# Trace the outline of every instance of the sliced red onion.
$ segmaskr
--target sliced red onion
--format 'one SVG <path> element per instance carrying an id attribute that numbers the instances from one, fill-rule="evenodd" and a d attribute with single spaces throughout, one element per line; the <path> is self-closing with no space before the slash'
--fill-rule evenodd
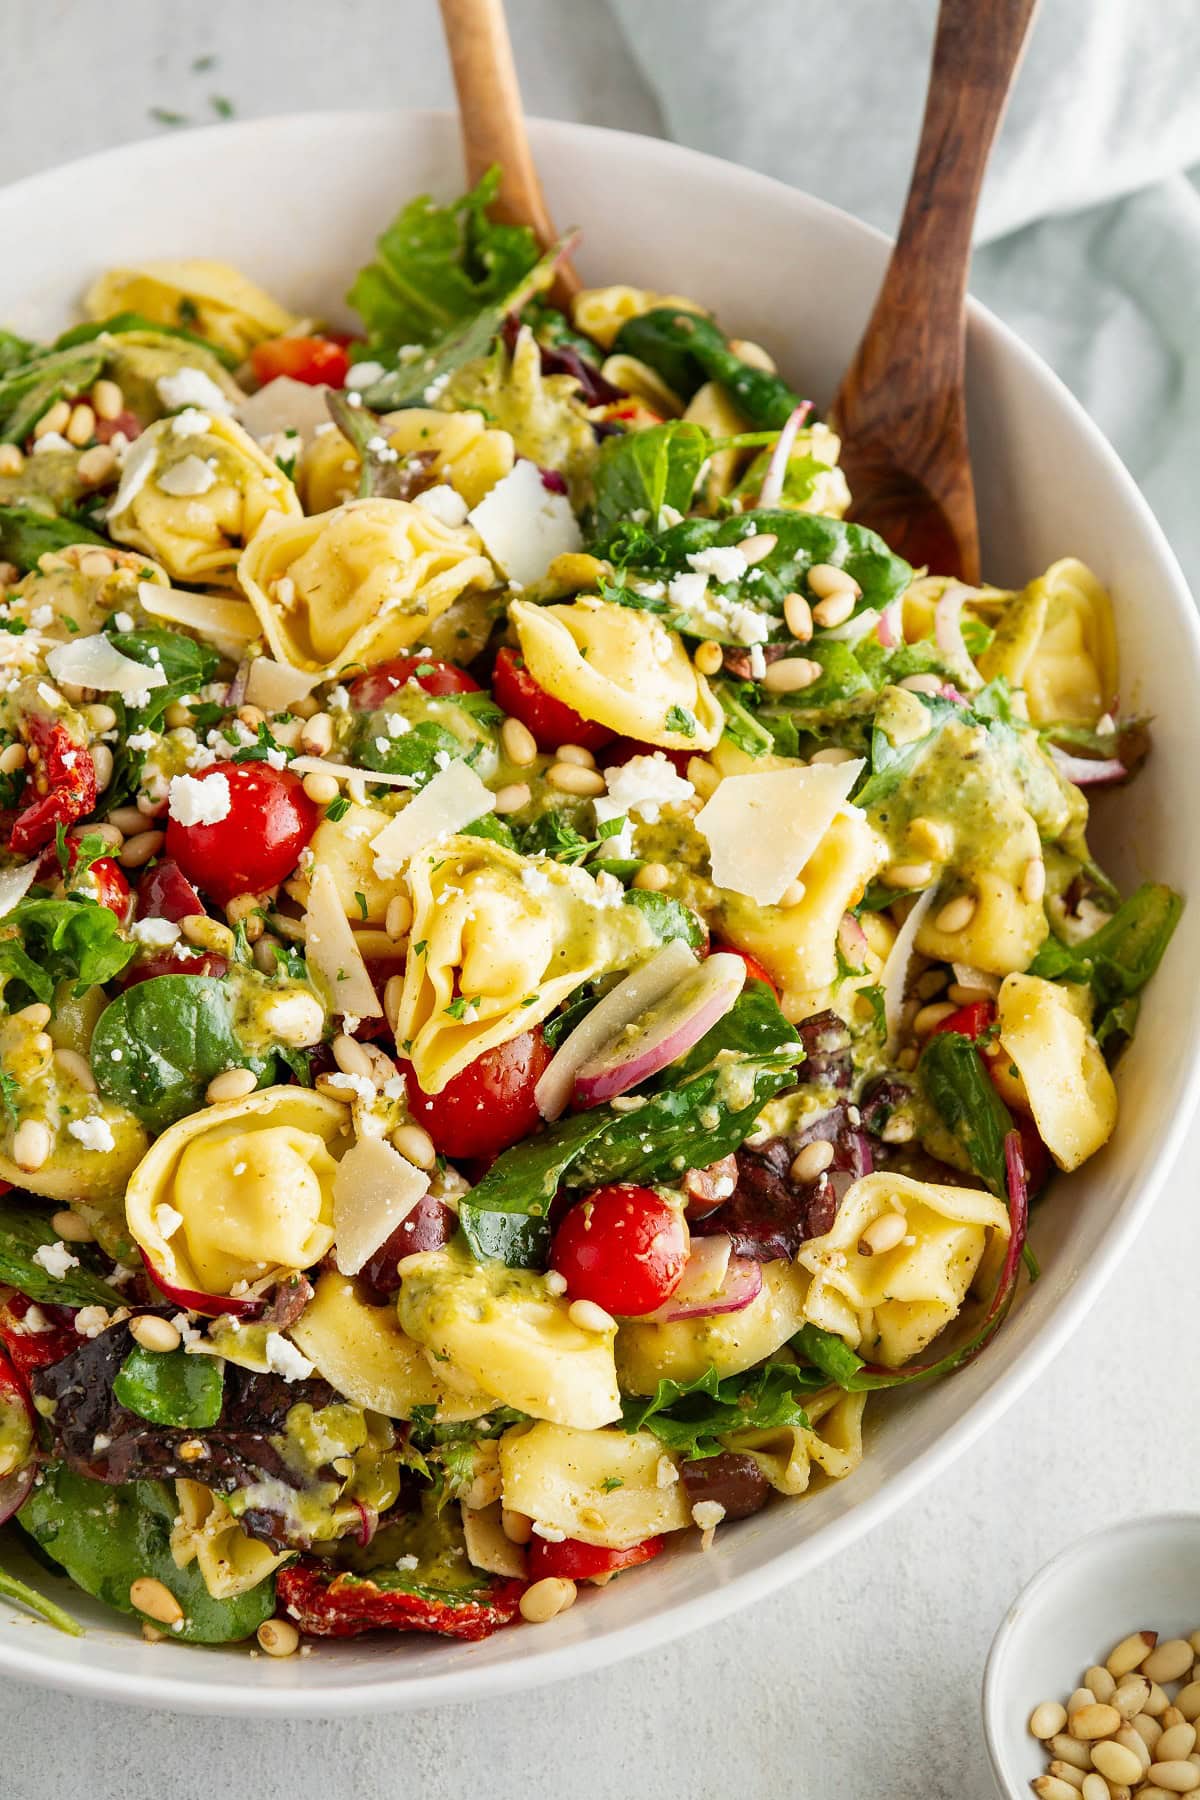
<path id="1" fill-rule="evenodd" d="M 944 682 L 940 690 L 941 697 L 955 704 L 962 705 L 968 704 L 966 698 L 952 683 Z"/>
<path id="2" fill-rule="evenodd" d="M 846 912 L 842 917 L 838 930 L 838 941 L 844 957 L 852 966 L 861 967 L 865 965 L 865 959 L 869 952 L 869 944 L 865 933 L 860 922 L 852 913 Z"/>
<path id="3" fill-rule="evenodd" d="M 652 1006 L 577 1070 L 573 1097 L 583 1108 L 601 1104 L 637 1087 L 687 1053 L 734 1005 L 746 981 L 747 969 L 742 957 L 718 951 L 682 980 L 667 997 Z"/>
<path id="4" fill-rule="evenodd" d="M 757 500 L 757 507 L 764 509 L 773 508 L 779 504 L 783 494 L 787 468 L 797 434 L 812 409 L 812 401 L 802 401 L 792 412 L 780 432 L 770 457 L 766 473 Z"/>
<path id="5" fill-rule="evenodd" d="M 1050 756 L 1060 773 L 1069 781 L 1079 787 L 1098 785 L 1113 785 L 1125 779 L 1128 772 L 1124 764 L 1116 758 L 1097 759 L 1075 756 L 1050 743 L 1048 747 Z"/>
<path id="6" fill-rule="evenodd" d="M 882 647 L 889 650 L 899 648 L 903 641 L 902 622 L 902 600 L 898 598 L 887 605 L 879 615 L 877 627 L 877 638 Z"/>
<path id="7" fill-rule="evenodd" d="M 235 708 L 241 706 L 245 700 L 251 664 L 249 659 L 243 659 L 238 666 L 234 676 L 228 685 L 225 701 L 225 706 Z"/>
<path id="8" fill-rule="evenodd" d="M 379 1523 L 379 1513 L 373 1505 L 355 1499 L 353 1503 L 360 1516 L 360 1523 L 353 1535 L 361 1548 L 369 1547 L 378 1529 Z"/>
<path id="9" fill-rule="evenodd" d="M 0 1525 L 7 1523 L 18 1512 L 33 1488 L 36 1476 L 36 1465 L 32 1465 L 17 1471 L 0 1481 Z"/>
<path id="10" fill-rule="evenodd" d="M 266 1303 L 264 1296 L 256 1294 L 235 1297 L 216 1295 L 171 1284 L 155 1266 L 146 1250 L 141 1248 L 140 1253 L 147 1272 L 155 1286 L 171 1301 L 186 1310 L 212 1316 L 225 1314 L 246 1318 L 256 1316 L 262 1312 Z"/>
<path id="11" fill-rule="evenodd" d="M 552 1121 L 560 1116 L 569 1102 L 577 1072 L 646 1010 L 666 995 L 698 965 L 694 954 L 684 941 L 677 939 L 662 946 L 648 960 L 617 984 L 586 1016 L 561 1045 L 535 1086 L 535 1100 L 542 1117 Z"/>
<path id="12" fill-rule="evenodd" d="M 723 1315 L 744 1310 L 760 1294 L 763 1283 L 761 1262 L 755 1259 L 731 1255 L 732 1245 L 728 1233 L 695 1239 L 678 1288 L 668 1300 L 644 1322 L 665 1323 Z M 713 1276 L 723 1266 L 720 1279 L 714 1289 Z"/>

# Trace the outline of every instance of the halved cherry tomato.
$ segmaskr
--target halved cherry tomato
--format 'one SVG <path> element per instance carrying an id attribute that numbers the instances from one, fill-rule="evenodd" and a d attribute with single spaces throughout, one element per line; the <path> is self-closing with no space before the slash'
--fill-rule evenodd
<path id="1" fill-rule="evenodd" d="M 995 1022 L 997 1009 L 994 1002 L 989 999 L 966 1004 L 937 1024 L 928 1035 L 948 1033 L 960 1034 L 974 1041 L 981 1037 Z"/>
<path id="2" fill-rule="evenodd" d="M 20 797 L 24 802 L 11 828 L 9 849 L 25 857 L 54 840 L 58 824 L 68 827 L 92 811 L 97 795 L 95 768 L 90 751 L 76 740 L 63 722 L 35 712 L 24 721 L 20 731 L 29 749 L 38 753 L 30 758 L 31 772 Z"/>
<path id="3" fill-rule="evenodd" d="M 25 1324 L 26 1316 L 34 1303 L 23 1295 L 12 1293 L 0 1306 L 0 1350 L 6 1353 L 18 1379 L 26 1388 L 32 1372 L 58 1362 L 80 1347 L 80 1338 L 73 1326 L 74 1310 L 50 1306 L 40 1306 L 40 1328 L 35 1331 Z"/>
<path id="4" fill-rule="evenodd" d="M 137 914 L 139 919 L 158 918 L 177 923 L 184 918 L 201 914 L 205 909 L 193 885 L 184 875 L 175 861 L 165 857 L 142 875 L 137 888 Z"/>
<path id="5" fill-rule="evenodd" d="M 572 708 L 548 694 L 529 673 L 519 652 L 505 646 L 497 653 L 492 680 L 494 698 L 501 708 L 526 726 L 542 751 L 553 751 L 568 743 L 596 751 L 611 743 L 616 734 L 609 728 L 594 721 L 587 721 Z"/>
<path id="6" fill-rule="evenodd" d="M 230 809 L 224 818 L 211 824 L 185 825 L 173 817 L 167 822 L 166 851 L 196 888 L 223 905 L 242 893 L 259 893 L 277 884 L 291 873 L 322 816 L 322 809 L 308 797 L 297 774 L 261 762 L 215 764 L 204 776 L 223 775 L 230 785 Z"/>
<path id="7" fill-rule="evenodd" d="M 357 678 L 350 686 L 349 695 L 352 706 L 363 711 L 372 711 L 379 707 L 392 695 L 413 679 L 426 694 L 437 696 L 479 691 L 479 685 L 466 671 L 451 663 L 418 656 L 394 658 L 373 668 Z"/>
<path id="8" fill-rule="evenodd" d="M 229 959 L 215 951 L 194 952 L 181 944 L 168 949 L 139 954 L 119 976 L 119 986 L 125 988 L 162 975 L 182 974 L 222 979 L 229 972 Z"/>
<path id="9" fill-rule="evenodd" d="M 655 1536 L 623 1549 L 607 1548 L 568 1538 L 560 1542 L 547 1541 L 535 1534 L 528 1547 L 528 1569 L 532 1581 L 550 1576 L 578 1580 L 609 1574 L 644 1563 L 661 1553 L 665 1546 L 664 1537 Z"/>
<path id="10" fill-rule="evenodd" d="M 569 1298 L 590 1300 L 615 1316 L 635 1316 L 652 1312 L 668 1298 L 679 1284 L 688 1253 L 686 1226 L 674 1208 L 652 1189 L 630 1184 L 616 1184 L 600 1188 L 570 1208 L 558 1227 L 552 1243 L 550 1264 L 566 1281 Z"/>
<path id="11" fill-rule="evenodd" d="M 452 1158 L 490 1158 L 531 1133 L 541 1123 L 533 1089 L 553 1056 L 539 1026 L 482 1053 L 435 1095 L 427 1095 L 420 1089 L 410 1065 L 404 1065 L 409 1105 L 413 1118 L 427 1129 L 438 1151 Z"/>
<path id="12" fill-rule="evenodd" d="M 91 891 L 98 902 L 109 909 L 122 921 L 126 918 L 130 906 L 131 889 L 124 872 L 113 858 L 99 858 L 92 863 L 76 885 L 84 891 Z"/>
<path id="13" fill-rule="evenodd" d="M 262 386 L 281 376 L 312 385 L 326 384 L 338 388 L 343 387 L 350 364 L 349 355 L 343 346 L 323 336 L 276 338 L 257 345 L 251 352 L 250 360 L 255 377 Z"/>
<path id="14" fill-rule="evenodd" d="M 723 942 L 715 941 L 711 946 L 712 951 L 737 956 L 745 965 L 748 979 L 758 980 L 768 986 L 775 997 L 779 999 L 779 990 L 776 983 L 760 961 L 750 953 Z"/>

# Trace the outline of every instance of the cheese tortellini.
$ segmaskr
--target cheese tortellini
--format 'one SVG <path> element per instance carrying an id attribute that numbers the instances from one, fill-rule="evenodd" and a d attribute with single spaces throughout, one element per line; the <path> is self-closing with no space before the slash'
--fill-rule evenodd
<path id="1" fill-rule="evenodd" d="M 989 1231 L 1007 1239 L 1010 1224 L 1004 1204 L 985 1191 L 932 1184 L 887 1171 L 859 1178 L 842 1198 L 832 1230 L 801 1245 L 797 1261 L 812 1277 L 804 1303 L 805 1320 L 841 1337 L 852 1347 L 894 1369 L 919 1354 L 959 1311 L 987 1246 Z M 862 1235 L 876 1219 L 899 1212 L 908 1226 L 905 1235 L 891 1248 L 874 1254 Z"/>
<path id="2" fill-rule="evenodd" d="M 425 1092 L 434 1094 L 481 1053 L 537 1025 L 583 982 L 599 974 L 626 968 L 648 956 L 657 941 L 643 914 L 584 871 L 550 861 L 532 868 L 516 853 L 482 838 L 449 838 L 413 860 L 408 869 L 414 924 L 395 1031 Z"/>
<path id="3" fill-rule="evenodd" d="M 195 1562 L 211 1597 L 220 1600 L 230 1599 L 252 1590 L 290 1558 L 292 1551 L 276 1552 L 259 1539 L 249 1536 L 222 1497 L 195 1480 L 178 1479 L 175 1484 L 178 1511 L 169 1541 L 175 1567 L 183 1569 Z"/>
<path id="4" fill-rule="evenodd" d="M 833 1387 L 806 1399 L 803 1406 L 810 1425 L 741 1430 L 721 1439 L 727 1449 L 750 1454 L 774 1490 L 792 1497 L 808 1491 L 814 1468 L 830 1479 L 843 1479 L 859 1466 L 863 1456 L 862 1423 L 867 1393 L 845 1393 Z"/>
<path id="5" fill-rule="evenodd" d="M 472 530 L 444 526 L 425 509 L 408 502 L 377 498 L 356 500 L 314 517 L 275 522 L 251 540 L 238 566 L 239 579 L 256 612 L 274 658 L 308 673 L 333 672 L 348 665 L 379 662 L 421 640 L 429 627 L 466 589 L 492 586 L 496 577 Z"/>
<path id="6" fill-rule="evenodd" d="M 621 1325 L 617 1342 L 617 1361 L 622 1387 L 632 1393 L 653 1394 L 660 1380 L 695 1381 L 712 1365 L 720 1377 L 741 1373 L 778 1352 L 804 1323 L 809 1277 L 805 1268 L 776 1260 L 762 1265 L 763 1285 L 759 1294 L 745 1308 L 733 1313 L 659 1323 L 627 1321 Z"/>
<path id="7" fill-rule="evenodd" d="M 627 285 L 614 285 L 602 288 L 581 290 L 573 299 L 571 309 L 574 326 L 608 350 L 621 328 L 631 319 L 662 307 L 670 307 L 681 311 L 705 314 L 707 309 L 691 299 L 673 294 L 661 294 Z"/>
<path id="8" fill-rule="evenodd" d="M 141 549 L 159 561 L 174 581 L 232 584 L 241 551 L 265 522 L 301 518 L 300 502 L 290 481 L 245 430 L 229 417 L 192 411 L 154 423 L 134 441 L 126 455 L 118 491 L 108 513 L 108 528 L 116 541 Z"/>
<path id="9" fill-rule="evenodd" d="M 634 739 L 668 749 L 703 751 L 714 748 L 723 730 L 724 714 L 708 683 L 690 659 L 681 639 L 654 615 L 585 596 L 570 604 L 540 606 L 518 601 L 509 607 L 523 656 L 535 680 L 550 694 L 586 717 Z"/>
<path id="10" fill-rule="evenodd" d="M 1060 1168 L 1068 1171 L 1079 1166 L 1108 1140 L 1116 1126 L 1118 1104 L 1115 1084 L 1076 997 L 1087 1007 L 1087 989 L 1068 989 L 1036 976 L 1014 973 L 1007 976 L 998 995 L 1001 1052 L 1015 1065 L 1040 1135 Z"/>
<path id="11" fill-rule="evenodd" d="M 37 629 L 47 637 L 61 641 L 102 631 L 115 611 L 137 612 L 139 584 L 143 582 L 166 589 L 170 583 L 164 570 L 141 554 L 82 543 L 67 546 L 46 559 L 5 595 L 9 618 L 30 626 L 36 613 L 39 623 Z"/>
<path id="12" fill-rule="evenodd" d="M 515 453 L 510 433 L 490 427 L 481 412 L 447 412 L 426 408 L 412 408 L 383 417 L 381 424 L 389 446 L 402 458 L 427 458 L 430 474 L 453 489 L 472 508 L 514 467 Z M 333 427 L 314 436 L 302 454 L 297 480 L 307 512 L 319 512 L 334 508 L 357 495 L 361 462 L 352 444 Z"/>
<path id="13" fill-rule="evenodd" d="M 1074 558 L 1061 559 L 1010 603 L 999 619 L 995 640 L 979 661 L 985 676 L 1002 675 L 1025 692 L 1030 720 L 1037 725 L 1060 721 L 1092 726 L 1114 705 L 1118 682 L 1117 647 L 1111 601 L 1107 591 L 1085 564 Z"/>
<path id="14" fill-rule="evenodd" d="M 309 1268 L 326 1254 L 334 1242 L 333 1185 L 337 1162 L 352 1144 L 349 1110 L 337 1101 L 301 1087 L 277 1087 L 256 1092 L 244 1100 L 213 1105 L 180 1120 L 157 1139 L 130 1177 L 126 1198 L 129 1232 L 169 1287 L 227 1296 L 277 1272 Z"/>
<path id="15" fill-rule="evenodd" d="M 122 312 L 135 312 L 157 324 L 186 328 L 242 359 L 259 341 L 286 333 L 296 325 L 296 319 L 260 287 L 227 263 L 199 258 L 147 262 L 110 270 L 98 278 L 85 295 L 84 305 L 89 318 L 102 321 Z"/>
<path id="16" fill-rule="evenodd" d="M 524 1513 L 542 1527 L 585 1543 L 620 1549 L 663 1533 L 686 1528 L 691 1522 L 686 1490 L 660 1440 L 648 1432 L 630 1433 L 613 1430 L 579 1430 L 542 1422 L 530 1427 L 518 1426 L 505 1433 L 500 1444 L 500 1466 L 504 1506 L 511 1511 Z"/>

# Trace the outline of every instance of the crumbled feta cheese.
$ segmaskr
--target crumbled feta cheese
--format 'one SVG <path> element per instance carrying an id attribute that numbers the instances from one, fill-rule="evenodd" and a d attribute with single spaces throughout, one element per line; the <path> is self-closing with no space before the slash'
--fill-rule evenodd
<path id="1" fill-rule="evenodd" d="M 664 1455 L 658 1459 L 656 1467 L 656 1486 L 660 1489 L 668 1488 L 679 1481 L 679 1472 L 674 1462 L 668 1457 Z"/>
<path id="2" fill-rule="evenodd" d="M 71 1268 L 79 1266 L 79 1259 L 70 1252 L 62 1241 L 58 1240 L 53 1243 L 39 1246 L 32 1254 L 32 1260 L 54 1280 L 63 1280 Z"/>
<path id="3" fill-rule="evenodd" d="M 145 730 L 128 736 L 127 747 L 132 750 L 139 752 L 147 752 L 155 749 L 158 743 L 158 734 L 150 730 Z"/>
<path id="4" fill-rule="evenodd" d="M 665 504 L 659 508 L 657 523 L 657 530 L 663 531 L 681 523 L 684 515 L 677 509 L 669 504 Z"/>
<path id="5" fill-rule="evenodd" d="M 196 455 L 189 454 L 156 475 L 156 484 L 161 491 L 175 497 L 197 497 L 209 491 L 217 479 L 215 470 L 208 462 Z"/>
<path id="6" fill-rule="evenodd" d="M 231 404 L 217 384 L 202 370 L 186 366 L 176 372 L 160 376 L 156 382 L 158 397 L 167 410 L 176 411 L 196 407 L 211 413 L 228 414 L 233 410 Z"/>
<path id="7" fill-rule="evenodd" d="M 761 643 L 755 643 L 750 646 L 749 662 L 751 677 L 756 680 L 762 680 L 766 672 L 766 664 L 765 657 Z"/>
<path id="8" fill-rule="evenodd" d="M 59 432 L 47 432 L 34 441 L 33 450 L 34 455 L 43 454 L 55 451 L 70 451 L 72 447 L 68 440 Z"/>
<path id="9" fill-rule="evenodd" d="M 141 945 L 165 948 L 175 943 L 181 935 L 179 924 L 165 918 L 149 917 L 135 922 L 130 928 L 130 936 Z"/>
<path id="10" fill-rule="evenodd" d="M 190 775 L 174 776 L 169 783 L 169 812 L 171 817 L 183 826 L 208 825 L 215 824 L 228 817 L 232 805 L 229 781 L 225 774 L 216 772 L 198 778 Z"/>
<path id="11" fill-rule="evenodd" d="M 696 1526 L 705 1531 L 713 1529 L 725 1518 L 725 1507 L 720 1503 L 712 1500 L 698 1502 L 691 1508 L 691 1516 Z"/>
<path id="12" fill-rule="evenodd" d="M 109 1315 L 107 1310 L 102 1304 L 82 1307 L 76 1314 L 73 1322 L 75 1331 L 88 1339 L 93 1339 L 106 1329 L 109 1322 Z"/>
<path id="13" fill-rule="evenodd" d="M 691 569 L 704 574 L 723 584 L 739 581 L 746 574 L 747 564 L 742 552 L 736 545 L 726 546 L 715 545 L 701 551 L 687 554 L 686 559 Z"/>
<path id="14" fill-rule="evenodd" d="M 189 406 L 175 416 L 172 425 L 172 435 L 178 438 L 202 435 L 210 431 L 212 422 L 210 415 L 194 407 Z"/>
<path id="15" fill-rule="evenodd" d="M 384 365 L 376 361 L 366 361 L 358 362 L 350 368 L 345 378 L 345 389 L 352 391 L 361 392 L 381 379 L 386 372 Z"/>
<path id="16" fill-rule="evenodd" d="M 165 1241 L 175 1234 L 183 1224 L 183 1215 L 175 1208 L 164 1201 L 155 1208 L 154 1218 L 157 1229 Z"/>
<path id="17" fill-rule="evenodd" d="M 288 1382 L 307 1379 L 313 1372 L 314 1364 L 300 1353 L 293 1343 L 276 1331 L 268 1333 L 265 1342 L 265 1352 L 268 1365 L 271 1371 L 282 1376 Z"/>
<path id="18" fill-rule="evenodd" d="M 708 578 L 703 572 L 679 573 L 671 579 L 667 587 L 667 592 L 670 602 L 681 611 L 691 613 L 703 603 L 707 592 Z"/>
<path id="19" fill-rule="evenodd" d="M 134 631 L 134 620 L 131 614 L 125 611 L 119 611 L 113 615 L 113 621 L 118 631 L 125 633 Z"/>
<path id="20" fill-rule="evenodd" d="M 416 495 L 413 502 L 448 527 L 454 528 L 463 525 L 466 521 L 469 509 L 466 501 L 449 484 L 441 483 Z"/>
<path id="21" fill-rule="evenodd" d="M 563 1531 L 535 1520 L 532 1525 L 532 1532 L 545 1541 L 553 1543 L 560 1543 L 566 1540 L 566 1533 Z"/>
<path id="22" fill-rule="evenodd" d="M 70 1121 L 67 1126 L 68 1133 L 80 1143 L 83 1148 L 91 1151 L 104 1153 L 114 1149 L 115 1141 L 111 1128 L 106 1120 L 96 1115 L 82 1119 Z"/>
<path id="23" fill-rule="evenodd" d="M 625 763 L 607 771 L 608 792 L 595 801 L 596 818 L 602 822 L 626 814 L 636 816 L 651 824 L 657 822 L 663 805 L 677 804 L 690 798 L 695 791 L 692 783 L 678 774 L 672 762 L 659 750 L 649 755 L 634 756 Z"/>
<path id="24" fill-rule="evenodd" d="M 54 620 L 54 610 L 48 603 L 34 608 L 30 615 L 30 622 L 35 629 L 44 629 L 50 626 Z"/>
<path id="25" fill-rule="evenodd" d="M 202 1332 L 192 1324 L 190 1317 L 186 1312 L 181 1311 L 172 1317 L 171 1322 L 179 1332 L 186 1348 L 202 1340 Z"/>

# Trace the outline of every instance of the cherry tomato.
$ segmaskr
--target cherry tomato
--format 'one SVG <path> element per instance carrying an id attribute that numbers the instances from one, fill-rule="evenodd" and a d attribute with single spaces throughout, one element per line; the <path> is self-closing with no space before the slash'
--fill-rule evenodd
<path id="1" fill-rule="evenodd" d="M 551 1266 L 565 1278 L 570 1299 L 587 1299 L 618 1317 L 648 1314 L 668 1299 L 680 1282 L 688 1251 L 687 1232 L 678 1213 L 652 1189 L 629 1184 L 616 1184 L 599 1189 L 572 1207 L 559 1226 L 552 1243 Z"/>
<path id="2" fill-rule="evenodd" d="M 1020 1136 L 1022 1152 L 1026 1172 L 1028 1195 L 1031 1200 L 1037 1197 L 1044 1186 L 1051 1171 L 1051 1165 L 1049 1153 L 1031 1117 L 1017 1113 L 1014 1117 L 1014 1124 Z"/>
<path id="3" fill-rule="evenodd" d="M 165 848 L 190 882 L 223 906 L 242 892 L 261 893 L 290 875 L 322 816 L 322 809 L 305 794 L 300 778 L 287 769 L 275 769 L 265 762 L 225 763 L 214 764 L 204 775 L 222 774 L 229 783 L 231 808 L 224 818 L 212 824 L 185 825 L 175 818 L 168 819 Z"/>
<path id="4" fill-rule="evenodd" d="M 528 1567 L 531 1580 L 554 1577 L 578 1580 L 610 1574 L 644 1563 L 661 1553 L 665 1546 L 664 1538 L 656 1536 L 622 1549 L 607 1548 L 568 1538 L 560 1542 L 553 1542 L 534 1535 L 528 1547 Z"/>
<path id="5" fill-rule="evenodd" d="M 251 352 L 250 361 L 256 379 L 262 386 L 281 376 L 312 385 L 326 384 L 337 389 L 343 387 L 350 364 L 348 353 L 343 346 L 325 337 L 282 337 L 259 344 Z"/>
<path id="6" fill-rule="evenodd" d="M 229 959 L 215 951 L 203 951 L 196 953 L 178 945 L 165 950 L 139 954 L 120 975 L 119 984 L 125 988 L 162 975 L 182 974 L 223 979 L 229 968 Z"/>
<path id="7" fill-rule="evenodd" d="M 956 1033 L 975 1041 L 991 1027 L 996 1017 L 996 1006 L 990 999 L 964 1005 L 935 1026 L 929 1035 Z"/>
<path id="8" fill-rule="evenodd" d="M 712 945 L 712 950 L 738 957 L 745 965 L 748 979 L 757 980 L 767 985 L 778 1001 L 779 991 L 776 983 L 760 961 L 750 953 L 723 942 L 717 942 Z"/>
<path id="9" fill-rule="evenodd" d="M 115 914 L 122 922 L 127 916 L 130 907 L 131 889 L 124 872 L 114 859 L 105 857 L 94 860 L 75 885 L 80 891 L 92 893 L 97 901 Z M 77 857 L 72 849 L 69 858 L 69 866 L 73 867 Z"/>
<path id="10" fill-rule="evenodd" d="M 409 1104 L 413 1118 L 427 1129 L 439 1152 L 452 1158 L 485 1158 L 494 1156 L 529 1134 L 541 1123 L 533 1089 L 553 1056 L 539 1026 L 482 1053 L 435 1095 L 426 1095 L 419 1087 L 410 1066 L 405 1066 Z"/>
<path id="11" fill-rule="evenodd" d="M 203 913 L 205 909 L 194 887 L 171 858 L 164 857 L 142 875 L 137 888 L 137 914 L 139 918 L 160 918 L 176 923 L 187 917 Z"/>
<path id="12" fill-rule="evenodd" d="M 35 712 L 24 721 L 20 730 L 30 750 L 38 752 L 21 795 L 22 805 L 11 828 L 9 848 L 15 853 L 26 857 L 54 839 L 58 824 L 68 827 L 92 811 L 96 801 L 96 778 L 93 757 L 61 721 Z"/>
<path id="13" fill-rule="evenodd" d="M 688 763 L 696 752 L 689 750 L 673 750 L 631 739 L 621 738 L 608 749 L 601 760 L 605 768 L 618 767 L 638 756 L 651 756 L 658 754 L 665 756 L 680 776 L 686 778 Z"/>
<path id="14" fill-rule="evenodd" d="M 127 410 L 122 410 L 116 418 L 109 420 L 97 419 L 94 428 L 94 435 L 97 441 L 102 444 L 111 442 L 118 436 L 122 436 L 130 443 L 141 434 L 143 427 L 137 415 Z M 114 471 L 113 480 L 117 477 Z"/>
<path id="15" fill-rule="evenodd" d="M 357 678 L 349 688 L 351 705 L 362 711 L 373 711 L 414 678 L 421 690 L 432 696 L 437 696 L 479 691 L 479 685 L 465 670 L 447 662 L 416 656 L 395 658 L 377 666 Z"/>
<path id="16" fill-rule="evenodd" d="M 518 652 L 504 646 L 498 653 L 493 672 L 493 693 L 498 706 L 526 726 L 543 751 L 553 751 L 570 742 L 595 752 L 610 743 L 616 734 L 606 726 L 586 720 L 573 709 L 548 694 L 530 674 Z"/>

